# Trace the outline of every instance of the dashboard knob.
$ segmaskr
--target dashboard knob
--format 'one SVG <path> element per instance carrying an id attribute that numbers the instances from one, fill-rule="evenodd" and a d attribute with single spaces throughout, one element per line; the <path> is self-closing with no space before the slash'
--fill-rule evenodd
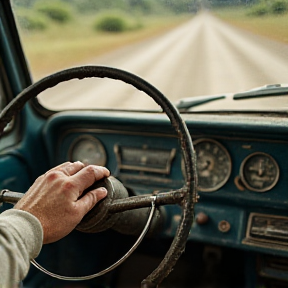
<path id="1" fill-rule="evenodd" d="M 201 212 L 197 214 L 196 217 L 196 223 L 200 225 L 202 225 L 206 224 L 209 220 L 209 216 L 206 214 L 202 212 Z"/>
<path id="2" fill-rule="evenodd" d="M 230 230 L 231 226 L 229 222 L 225 220 L 223 220 L 219 222 L 218 227 L 219 231 L 223 233 L 226 233 Z"/>

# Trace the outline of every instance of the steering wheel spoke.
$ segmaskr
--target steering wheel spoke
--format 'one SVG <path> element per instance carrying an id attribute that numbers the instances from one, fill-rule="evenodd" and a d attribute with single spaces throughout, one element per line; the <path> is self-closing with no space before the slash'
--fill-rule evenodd
<path id="1" fill-rule="evenodd" d="M 162 205 L 181 204 L 188 190 L 184 187 L 177 190 L 166 192 L 156 193 L 152 195 L 146 195 L 134 196 L 126 198 L 121 199 L 117 199 L 110 203 L 107 208 L 110 213 L 116 213 L 123 212 L 129 210 L 142 208 L 151 206 L 151 202 L 155 200 L 155 205 L 158 206 Z"/>

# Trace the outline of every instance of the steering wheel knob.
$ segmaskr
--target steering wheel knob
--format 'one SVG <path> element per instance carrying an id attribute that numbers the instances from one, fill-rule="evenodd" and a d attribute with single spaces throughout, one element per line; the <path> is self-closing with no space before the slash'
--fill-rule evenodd
<path id="1" fill-rule="evenodd" d="M 95 189 L 101 187 L 105 187 L 108 192 L 106 197 L 102 200 L 87 213 L 83 218 L 81 222 L 77 225 L 76 229 L 82 232 L 93 233 L 101 232 L 110 228 L 115 224 L 120 216 L 119 214 L 110 213 L 108 207 L 115 199 L 126 198 L 128 197 L 128 193 L 126 189 L 122 183 L 118 180 L 112 176 L 110 176 L 99 181 L 98 181 L 89 188 L 89 190 Z"/>

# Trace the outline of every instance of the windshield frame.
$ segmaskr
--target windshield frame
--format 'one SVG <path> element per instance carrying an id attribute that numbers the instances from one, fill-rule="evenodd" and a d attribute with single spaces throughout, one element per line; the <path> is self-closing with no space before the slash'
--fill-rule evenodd
<path id="1" fill-rule="evenodd" d="M 0 33 L 1 37 L 0 48 L 0 54 L 2 57 L 4 68 L 6 72 L 8 80 L 11 84 L 11 89 L 14 97 L 19 93 L 25 88 L 32 84 L 32 80 L 22 46 L 18 32 L 14 16 L 11 5 L 10 0 L 0 0 Z M 20 81 L 21 85 L 18 85 Z"/>

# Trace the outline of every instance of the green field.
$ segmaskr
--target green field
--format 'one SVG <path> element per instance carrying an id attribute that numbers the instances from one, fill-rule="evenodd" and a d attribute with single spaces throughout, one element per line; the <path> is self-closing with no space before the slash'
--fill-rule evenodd
<path id="1" fill-rule="evenodd" d="M 44 31 L 23 31 L 21 38 L 34 80 L 40 79 L 43 75 L 49 74 L 58 70 L 76 65 L 82 62 L 92 61 L 95 57 L 124 46 L 130 44 L 164 33 L 169 30 L 186 21 L 192 17 L 191 15 L 166 16 L 156 17 L 151 16 L 141 19 L 141 25 L 139 28 L 125 31 L 120 33 L 111 33 L 96 31 L 93 28 L 93 22 L 94 18 L 90 17 L 80 18 L 65 24 L 52 24 Z"/>
<path id="2" fill-rule="evenodd" d="M 288 14 L 278 15 L 274 15 L 270 14 L 261 16 L 249 16 L 249 8 L 239 7 L 234 7 L 232 8 L 225 8 L 219 9 L 214 11 L 215 14 L 223 20 L 233 25 L 251 32 L 257 34 L 262 35 L 267 37 L 284 43 L 288 43 Z"/>

